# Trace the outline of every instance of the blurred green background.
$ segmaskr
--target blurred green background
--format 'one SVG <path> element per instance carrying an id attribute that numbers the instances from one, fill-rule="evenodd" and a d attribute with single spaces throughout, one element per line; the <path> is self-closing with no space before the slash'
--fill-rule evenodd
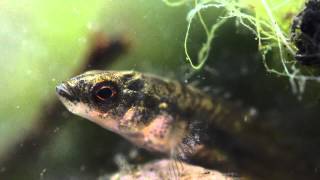
<path id="1" fill-rule="evenodd" d="M 113 63 L 108 65 L 108 69 L 141 70 L 174 76 L 174 70 L 183 60 L 183 49 L 182 42 L 185 30 L 185 16 L 187 8 L 174 9 L 168 7 L 160 1 L 147 1 L 143 0 L 135 1 L 128 0 L 122 1 L 103 0 L 83 1 L 74 0 L 68 1 L 44 1 L 38 0 L 26 1 L 0 1 L 0 12 L 0 51 L 2 55 L 0 70 L 1 83 L 0 88 L 0 97 L 1 101 L 0 110 L 0 159 L 6 160 L 9 155 L 15 156 L 16 148 L 23 148 L 25 144 L 20 144 L 28 135 L 32 134 L 45 119 L 37 118 L 46 112 L 44 106 L 56 99 L 55 92 L 56 84 L 71 77 L 82 66 L 89 52 L 92 38 L 95 32 L 102 32 L 107 38 L 122 37 L 131 44 L 127 56 L 121 56 Z M 39 177 L 42 171 L 47 171 L 48 177 L 56 170 L 67 176 L 72 176 L 73 172 L 81 169 L 87 169 L 85 160 L 95 156 L 91 148 L 92 143 L 86 146 L 85 142 L 80 142 L 88 136 L 88 141 L 93 142 L 98 138 L 97 143 L 105 142 L 101 147 L 110 149 L 115 145 L 108 142 L 115 136 L 107 131 L 71 115 L 64 110 L 64 118 L 65 122 L 63 126 L 57 126 L 51 134 L 45 147 L 40 144 L 35 144 L 35 149 L 40 148 L 35 156 L 30 157 L 30 162 L 22 158 L 14 158 L 17 164 L 21 164 L 21 170 L 17 168 L 13 170 L 0 163 L 0 174 L 17 178 L 29 177 L 31 179 Z M 105 162 L 114 161 L 105 156 L 109 150 L 101 153 L 99 161 Z M 104 135 L 101 137 L 93 135 L 97 131 Z M 97 175 L 100 169 L 95 169 L 93 174 Z M 110 169 L 107 162 L 105 169 Z M 49 121 L 56 121 L 52 117 Z"/>
<path id="2" fill-rule="evenodd" d="M 168 7 L 161 1 L 135 0 L 97 0 L 87 1 L 71 0 L 67 1 L 13 0 L 0 2 L 0 80 L 0 179 L 56 179 L 93 179 L 117 170 L 117 155 L 121 154 L 127 156 L 137 151 L 140 158 L 135 158 L 135 162 L 145 161 L 145 157 L 154 158 L 152 154 L 137 149 L 118 136 L 68 112 L 58 103 L 55 94 L 55 87 L 58 83 L 71 77 L 81 69 L 91 69 L 84 66 L 90 52 L 95 33 L 99 32 L 109 39 L 124 40 L 127 50 L 121 51 L 118 57 L 101 69 L 124 70 L 137 70 L 156 74 L 192 83 L 214 95 L 223 97 L 233 102 L 239 102 L 246 107 L 254 107 L 261 113 L 265 112 L 274 115 L 266 121 L 258 122 L 261 126 L 272 129 L 273 137 L 282 137 L 275 142 L 293 150 L 293 156 L 311 166 L 308 172 L 318 175 L 320 164 L 318 153 L 320 142 L 318 116 L 319 102 L 318 83 L 310 83 L 301 101 L 293 94 L 287 79 L 267 74 L 262 64 L 254 36 L 245 28 L 236 29 L 234 21 L 230 21 L 219 31 L 206 67 L 189 78 L 190 67 L 185 61 L 183 43 L 187 25 L 186 16 L 193 4 L 189 4 L 176 8 Z M 205 39 L 202 28 L 198 28 L 199 21 L 192 25 L 192 38 L 189 42 L 191 55 L 195 57 L 197 51 Z M 213 10 L 209 12 L 208 21 L 213 20 L 218 12 Z M 50 109 L 52 106 L 59 110 L 53 114 Z M 42 141 L 31 141 L 35 136 Z M 45 130 L 41 130 L 45 121 L 47 125 Z"/>

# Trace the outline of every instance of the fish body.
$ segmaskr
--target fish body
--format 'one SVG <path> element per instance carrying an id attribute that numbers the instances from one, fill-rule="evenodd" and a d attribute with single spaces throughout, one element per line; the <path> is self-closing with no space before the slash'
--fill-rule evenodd
<path id="1" fill-rule="evenodd" d="M 191 86 L 181 84 L 180 82 L 169 80 L 152 75 L 131 71 L 90 71 L 81 75 L 75 77 L 57 86 L 57 93 L 60 99 L 68 110 L 122 136 L 138 146 L 145 149 L 166 154 L 171 154 L 179 146 L 183 146 L 188 141 L 188 151 L 194 151 L 202 146 L 198 142 L 200 137 L 192 137 L 190 133 L 199 125 L 206 124 L 217 108 L 209 96 Z"/>
<path id="2" fill-rule="evenodd" d="M 264 144 L 269 142 L 262 142 L 259 138 L 251 137 L 242 124 L 255 118 L 254 114 L 235 106 L 231 106 L 219 99 L 214 99 L 205 93 L 193 87 L 174 80 L 170 80 L 153 75 L 132 71 L 90 71 L 73 78 L 58 85 L 56 89 L 58 97 L 70 112 L 85 118 L 123 137 L 139 147 L 150 151 L 164 154 L 179 160 L 185 161 L 211 168 L 223 167 L 226 171 L 250 173 L 264 176 L 267 168 L 278 168 L 272 159 L 279 159 L 272 153 L 269 157 L 268 152 L 262 156 L 260 152 L 265 153 Z M 259 131 L 259 127 L 255 126 L 254 132 Z"/>
<path id="3" fill-rule="evenodd" d="M 223 172 L 234 173 L 242 177 L 253 179 L 316 179 L 310 170 L 310 164 L 306 164 L 303 157 L 293 151 L 285 145 L 279 144 L 282 136 L 273 129 L 269 128 L 267 119 L 276 117 L 260 113 L 253 109 L 247 109 L 233 103 L 229 103 L 217 97 L 213 98 L 200 90 L 186 84 L 149 74 L 132 71 L 89 71 L 64 82 L 57 86 L 56 90 L 59 98 L 69 111 L 87 119 L 123 137 L 139 147 L 150 151 L 164 154 L 175 159 L 209 168 L 217 169 Z M 292 171 L 296 173 L 287 173 Z"/>

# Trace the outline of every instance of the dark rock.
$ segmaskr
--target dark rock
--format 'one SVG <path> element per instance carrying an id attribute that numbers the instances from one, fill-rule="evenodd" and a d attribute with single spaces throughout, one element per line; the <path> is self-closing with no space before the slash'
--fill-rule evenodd
<path id="1" fill-rule="evenodd" d="M 320 66 L 320 0 L 309 0 L 306 4 L 306 6 L 295 18 L 291 27 L 292 39 L 298 49 L 296 53 L 295 57 L 301 64 L 306 65 L 313 65 Z"/>

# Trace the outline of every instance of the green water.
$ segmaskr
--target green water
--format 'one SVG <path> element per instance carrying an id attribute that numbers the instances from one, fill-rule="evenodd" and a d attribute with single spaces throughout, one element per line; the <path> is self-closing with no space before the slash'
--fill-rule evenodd
<path id="1" fill-rule="evenodd" d="M 55 93 L 55 87 L 58 83 L 71 77 L 83 69 L 91 69 L 84 66 L 91 52 L 96 32 L 100 32 L 108 40 L 119 41 L 125 50 L 120 50 L 117 56 L 112 56 L 112 63 L 106 63 L 102 69 L 115 70 L 134 70 L 156 74 L 193 84 L 201 89 L 206 89 L 210 95 L 222 97 L 232 103 L 239 103 L 244 107 L 252 107 L 262 114 L 267 114 L 269 118 L 254 123 L 271 130 L 266 133 L 251 131 L 249 135 L 261 140 L 272 139 L 275 146 L 288 151 L 288 158 L 292 157 L 292 164 L 303 164 L 288 172 L 293 177 L 311 178 L 319 176 L 320 158 L 318 154 L 320 146 L 319 119 L 319 83 L 311 82 L 307 84 L 305 92 L 300 96 L 293 94 L 291 85 L 287 78 L 267 73 L 263 64 L 254 35 L 244 27 L 236 28 L 234 19 L 230 20 L 219 30 L 212 46 L 212 51 L 204 68 L 195 72 L 185 60 L 184 48 L 183 44 L 187 27 L 186 15 L 193 6 L 193 3 L 177 7 L 170 7 L 161 1 L 132 0 L 56 1 L 25 0 L 21 1 L 0 1 L 0 81 L 0 179 L 92 179 L 112 173 L 118 169 L 115 156 L 120 154 L 125 156 L 130 163 L 137 164 L 160 157 L 138 149 L 138 158 L 130 158 L 130 153 L 135 152 L 136 148 L 118 136 L 70 113 L 58 102 Z M 188 40 L 191 57 L 195 58 L 199 49 L 206 38 L 198 20 L 192 26 L 192 38 Z M 205 15 L 207 21 L 212 22 L 220 11 L 208 10 Z M 265 145 L 266 151 L 277 151 L 277 149 L 270 149 Z"/>

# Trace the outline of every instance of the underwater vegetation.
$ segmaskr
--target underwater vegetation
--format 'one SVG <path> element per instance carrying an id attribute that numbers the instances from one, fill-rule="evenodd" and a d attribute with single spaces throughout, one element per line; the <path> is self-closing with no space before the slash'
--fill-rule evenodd
<path id="1" fill-rule="evenodd" d="M 32 1 L 5 1 L 0 3 L 0 49 L 2 65 L 0 69 L 1 84 L 0 91 L 0 179 L 110 179 L 142 177 L 141 174 L 169 178 L 180 176 L 182 164 L 200 178 L 203 174 L 221 177 L 257 179 L 319 179 L 320 157 L 319 109 L 320 103 L 318 57 L 318 48 L 319 0 L 163 0 L 155 1 L 141 0 L 133 1 L 129 0 L 57 1 Z M 212 152 L 217 157 L 209 160 L 212 165 L 190 159 L 178 160 L 171 171 L 164 175 L 161 167 L 173 165 L 167 160 L 173 155 L 165 156 L 152 152 L 147 148 L 139 148 L 121 137 L 79 117 L 72 115 L 62 104 L 55 95 L 56 85 L 89 70 L 98 70 L 109 71 L 131 71 L 152 74 L 171 81 L 179 81 L 182 87 L 190 86 L 198 89 L 209 98 L 226 105 L 222 109 L 234 116 L 215 121 L 215 125 L 207 129 L 194 124 L 195 136 L 207 130 L 204 136 L 209 140 Z M 108 84 L 99 95 L 99 102 L 107 97 L 115 95 Z M 169 107 L 165 102 L 151 109 Z M 191 116 L 198 107 L 192 107 L 187 114 Z M 183 177 L 191 179 L 193 174 L 183 173 Z M 134 89 L 140 88 L 140 82 L 132 84 Z M 204 113 L 202 119 L 206 120 L 210 117 Z"/>
<path id="2" fill-rule="evenodd" d="M 289 77 L 293 92 L 298 94 L 303 93 L 306 81 L 312 80 L 315 81 L 320 80 L 314 75 L 309 75 L 309 72 L 304 72 L 304 69 L 298 65 L 295 59 L 301 60 L 301 53 L 311 48 L 304 48 L 301 46 L 306 46 L 307 42 L 302 43 L 297 39 L 295 43 L 290 41 L 290 36 L 294 36 L 294 31 L 297 27 L 302 18 L 315 19 L 309 16 L 317 16 L 314 12 L 317 7 L 318 1 L 307 1 L 307 9 L 297 17 L 292 28 L 292 34 L 290 34 L 290 28 L 292 24 L 292 19 L 305 2 L 304 0 L 290 1 L 280 1 L 274 0 L 270 1 L 262 0 L 257 1 L 243 0 L 238 1 L 236 0 L 227 1 L 223 0 L 195 0 L 193 9 L 189 12 L 187 17 L 188 25 L 184 43 L 185 52 L 187 60 L 194 69 L 199 69 L 203 67 L 208 58 L 212 45 L 216 30 L 224 24 L 229 19 L 236 19 L 237 26 L 243 26 L 253 33 L 258 42 L 259 50 L 263 58 L 263 63 L 267 71 L 275 75 Z M 200 27 L 205 31 L 206 36 L 206 40 L 199 51 L 196 59 L 196 63 L 191 60 L 188 50 L 188 44 L 190 28 L 194 18 L 198 18 L 201 23 Z M 208 25 L 203 18 L 202 12 L 211 8 L 222 9 L 222 13 L 218 16 L 216 24 Z M 170 6 L 180 6 L 191 1 L 170 1 L 164 0 L 164 2 Z M 273 58 L 267 58 L 268 54 L 272 54 Z M 304 40 L 310 36 L 303 36 Z M 301 64 L 309 64 L 307 62 Z M 300 50 L 297 52 L 296 48 Z M 303 26 L 299 28 L 305 28 Z"/>

